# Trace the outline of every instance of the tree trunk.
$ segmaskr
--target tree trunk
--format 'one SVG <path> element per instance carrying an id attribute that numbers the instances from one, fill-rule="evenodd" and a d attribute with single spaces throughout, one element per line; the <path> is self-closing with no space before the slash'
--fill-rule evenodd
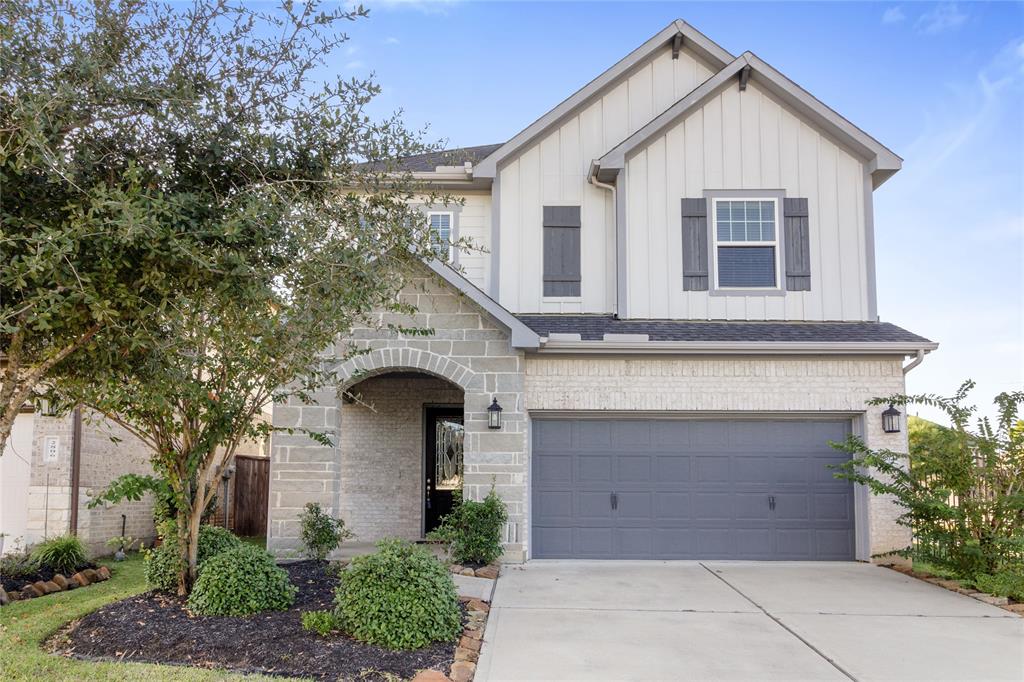
<path id="1" fill-rule="evenodd" d="M 199 532 L 203 513 L 203 509 L 200 505 L 196 505 L 194 500 L 190 500 L 190 508 L 179 510 L 178 522 L 182 569 L 179 575 L 178 596 L 187 596 L 191 591 L 197 577 Z"/>

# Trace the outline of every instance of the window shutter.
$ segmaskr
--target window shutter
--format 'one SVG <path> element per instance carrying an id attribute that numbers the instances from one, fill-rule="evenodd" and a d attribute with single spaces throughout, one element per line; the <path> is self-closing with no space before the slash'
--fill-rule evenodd
<path id="1" fill-rule="evenodd" d="M 708 201 L 704 198 L 683 198 L 682 203 L 682 231 L 683 291 L 706 291 L 709 287 L 707 208 Z"/>
<path id="2" fill-rule="evenodd" d="M 809 291 L 811 287 L 808 199 L 804 198 L 784 198 L 783 217 L 784 225 L 786 289 L 790 291 Z"/>
<path id="3" fill-rule="evenodd" d="M 581 215 L 579 206 L 544 206 L 543 211 L 543 296 L 581 296 Z"/>

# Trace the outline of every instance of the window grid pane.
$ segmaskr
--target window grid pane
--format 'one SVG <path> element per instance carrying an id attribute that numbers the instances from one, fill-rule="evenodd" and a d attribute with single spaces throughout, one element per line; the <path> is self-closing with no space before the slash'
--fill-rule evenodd
<path id="1" fill-rule="evenodd" d="M 725 242 L 775 242 L 775 204 L 771 201 L 747 201 L 743 200 L 727 201 L 716 201 L 716 233 L 718 241 Z"/>
<path id="2" fill-rule="evenodd" d="M 434 249 L 437 254 L 442 257 L 447 256 L 449 249 L 451 234 L 451 215 L 444 213 L 432 213 L 428 217 L 431 240 L 434 245 Z"/>

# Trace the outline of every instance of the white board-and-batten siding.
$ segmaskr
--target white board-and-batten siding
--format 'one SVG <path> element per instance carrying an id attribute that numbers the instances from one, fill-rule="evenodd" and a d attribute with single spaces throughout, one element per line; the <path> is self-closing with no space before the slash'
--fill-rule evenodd
<path id="1" fill-rule="evenodd" d="M 616 296 L 615 224 L 611 194 L 586 182 L 590 163 L 651 120 L 712 75 L 712 71 L 698 57 L 684 48 L 675 60 L 668 45 L 605 92 L 562 121 L 498 171 L 500 240 L 499 302 L 512 312 L 601 313 L 614 311 Z M 579 205 L 581 209 L 581 296 L 573 298 L 543 297 L 543 209 L 544 205 Z"/>
<path id="2" fill-rule="evenodd" d="M 867 257 L 865 250 L 864 164 L 840 145 L 801 120 L 751 81 L 743 92 L 733 82 L 652 140 L 626 162 L 627 305 L 630 318 L 825 320 L 868 320 Z M 788 197 L 807 197 L 810 215 L 811 290 L 774 295 L 720 295 L 682 289 L 681 197 L 701 197 L 706 190 L 741 190 L 782 189 Z"/>

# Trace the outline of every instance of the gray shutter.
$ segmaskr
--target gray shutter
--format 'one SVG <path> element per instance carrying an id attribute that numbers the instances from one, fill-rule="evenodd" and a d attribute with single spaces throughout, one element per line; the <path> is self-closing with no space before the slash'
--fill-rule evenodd
<path id="1" fill-rule="evenodd" d="M 581 215 L 579 206 L 543 206 L 543 213 L 543 260 L 543 296 L 581 296 Z"/>
<path id="2" fill-rule="evenodd" d="M 705 291 L 709 289 L 707 209 L 708 201 L 704 198 L 683 198 L 682 203 L 682 231 L 683 291 Z"/>
<path id="3" fill-rule="evenodd" d="M 785 254 L 786 289 L 790 291 L 811 291 L 808 199 L 804 198 L 784 198 L 783 203 L 783 211 Z"/>

